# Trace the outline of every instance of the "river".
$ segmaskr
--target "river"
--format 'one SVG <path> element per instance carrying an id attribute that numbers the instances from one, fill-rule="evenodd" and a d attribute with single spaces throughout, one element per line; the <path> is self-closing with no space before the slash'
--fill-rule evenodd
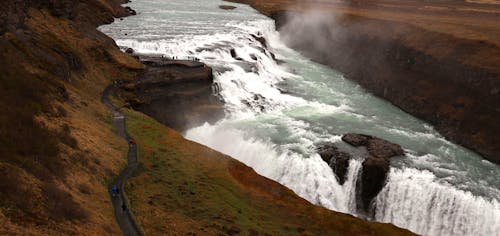
<path id="1" fill-rule="evenodd" d="M 181 58 L 196 57 L 215 69 L 216 90 L 225 103 L 226 117 L 213 125 L 207 124 L 190 129 L 184 133 L 185 137 L 227 154 L 241 161 L 254 169 L 260 174 L 287 186 L 300 196 L 315 204 L 337 211 L 358 215 L 356 204 L 356 182 L 361 169 L 361 156 L 350 161 L 347 181 L 342 186 L 338 183 L 332 170 L 316 152 L 316 145 L 323 142 L 334 142 L 346 149 L 351 149 L 339 139 L 343 133 L 352 132 L 373 135 L 400 144 L 408 154 L 405 158 L 393 159 L 386 186 L 375 199 L 376 211 L 370 220 L 388 222 L 424 235 L 497 235 L 500 231 L 500 167 L 483 159 L 472 151 L 446 140 L 430 125 L 402 111 L 388 102 L 372 95 L 353 82 L 347 80 L 337 71 L 312 61 L 286 46 L 274 26 L 274 22 L 246 5 L 234 4 L 237 8 L 233 10 L 221 10 L 218 6 L 226 3 L 216 0 L 181 1 L 135 0 L 127 5 L 137 10 L 138 14 L 99 28 L 114 39 L 120 47 L 130 47 L 141 53 L 159 54 Z M 257 38 L 264 37 L 269 45 L 266 49 Z M 272 59 L 272 52 L 283 62 L 279 63 Z M 242 60 L 237 60 L 231 54 L 231 49 Z"/>

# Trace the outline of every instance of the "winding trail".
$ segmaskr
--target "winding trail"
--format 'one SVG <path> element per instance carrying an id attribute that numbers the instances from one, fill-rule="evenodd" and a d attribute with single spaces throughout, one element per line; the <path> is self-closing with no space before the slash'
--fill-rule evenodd
<path id="1" fill-rule="evenodd" d="M 126 196 L 124 189 L 124 184 L 127 180 L 134 172 L 138 167 L 138 162 L 137 145 L 131 142 L 133 139 L 126 133 L 125 116 L 112 103 L 109 99 L 109 95 L 113 93 L 116 89 L 116 85 L 109 85 L 104 91 L 101 99 L 102 103 L 106 105 L 113 115 L 113 124 L 120 136 L 126 140 L 129 145 L 128 154 L 128 165 L 110 185 L 108 189 L 111 198 L 115 213 L 116 220 L 125 236 L 139 236 L 143 235 L 142 231 L 135 220 Z M 113 185 L 119 186 L 119 193 L 117 196 L 113 196 L 111 189 Z M 126 207 L 125 210 L 122 208 L 124 203 Z"/>

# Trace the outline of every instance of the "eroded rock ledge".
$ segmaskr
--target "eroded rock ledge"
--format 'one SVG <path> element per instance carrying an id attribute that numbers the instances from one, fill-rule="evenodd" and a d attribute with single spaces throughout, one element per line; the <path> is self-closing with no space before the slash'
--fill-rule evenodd
<path id="1" fill-rule="evenodd" d="M 212 87 L 213 80 L 212 69 L 201 62 L 188 60 L 172 60 L 160 57 L 139 55 L 140 59 L 146 67 L 136 80 L 121 86 L 127 93 L 127 101 L 129 106 L 150 116 L 162 123 L 178 131 L 184 131 L 191 127 L 197 126 L 206 122 L 213 123 L 224 116 L 223 102 L 214 93 Z"/>
<path id="2" fill-rule="evenodd" d="M 362 212 L 371 213 L 371 203 L 384 186 L 390 167 L 390 158 L 406 155 L 400 145 L 372 136 L 360 134 L 349 133 L 342 136 L 342 140 L 347 143 L 355 147 L 365 149 L 363 156 L 362 169 L 360 178 L 358 178 L 356 185 L 358 207 Z M 322 158 L 326 162 L 330 165 L 341 185 L 344 184 L 349 166 L 349 161 L 353 158 L 351 154 L 340 150 L 333 143 L 327 143 L 318 146 L 318 153 Z"/>

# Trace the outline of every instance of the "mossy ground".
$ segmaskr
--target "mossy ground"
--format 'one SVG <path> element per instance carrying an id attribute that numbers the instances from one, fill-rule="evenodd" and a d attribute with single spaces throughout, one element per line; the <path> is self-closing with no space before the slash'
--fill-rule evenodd
<path id="1" fill-rule="evenodd" d="M 227 156 L 199 144 L 184 139 L 181 135 L 144 115 L 130 110 L 126 110 L 128 132 L 138 142 L 140 167 L 137 173 L 127 182 L 126 191 L 130 199 L 133 211 L 139 223 L 148 235 L 324 235 L 405 235 L 411 233 L 388 224 L 370 223 L 345 214 L 333 212 L 313 205 L 300 198 L 284 186 L 258 175 L 250 168 Z"/>

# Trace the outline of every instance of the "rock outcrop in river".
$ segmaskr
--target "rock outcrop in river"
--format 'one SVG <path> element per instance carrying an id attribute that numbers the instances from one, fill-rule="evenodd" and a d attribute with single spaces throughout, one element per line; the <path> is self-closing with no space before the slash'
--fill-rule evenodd
<path id="1" fill-rule="evenodd" d="M 362 163 L 362 169 L 361 178 L 358 180 L 359 192 L 361 207 L 365 212 L 369 211 L 370 204 L 373 199 L 381 190 L 385 184 L 390 167 L 390 158 L 397 156 L 404 156 L 404 150 L 398 145 L 379 138 L 367 135 L 350 133 L 343 135 L 342 140 L 347 143 L 358 148 L 362 146 L 366 148 L 369 155 Z"/>
<path id="2" fill-rule="evenodd" d="M 361 175 L 357 182 L 356 192 L 359 197 L 358 202 L 358 208 L 365 212 L 369 212 L 371 202 L 377 195 L 385 185 L 386 180 L 390 167 L 390 158 L 398 156 L 404 156 L 404 150 L 398 145 L 382 139 L 368 135 L 348 133 L 342 136 L 342 140 L 347 143 L 355 147 L 363 147 L 367 150 L 363 158 Z M 352 157 L 351 154 L 341 151 L 333 144 L 328 143 L 318 146 L 318 153 L 322 158 L 326 162 L 330 165 L 339 180 L 339 184 L 344 184 L 349 165 L 349 161 Z"/>

